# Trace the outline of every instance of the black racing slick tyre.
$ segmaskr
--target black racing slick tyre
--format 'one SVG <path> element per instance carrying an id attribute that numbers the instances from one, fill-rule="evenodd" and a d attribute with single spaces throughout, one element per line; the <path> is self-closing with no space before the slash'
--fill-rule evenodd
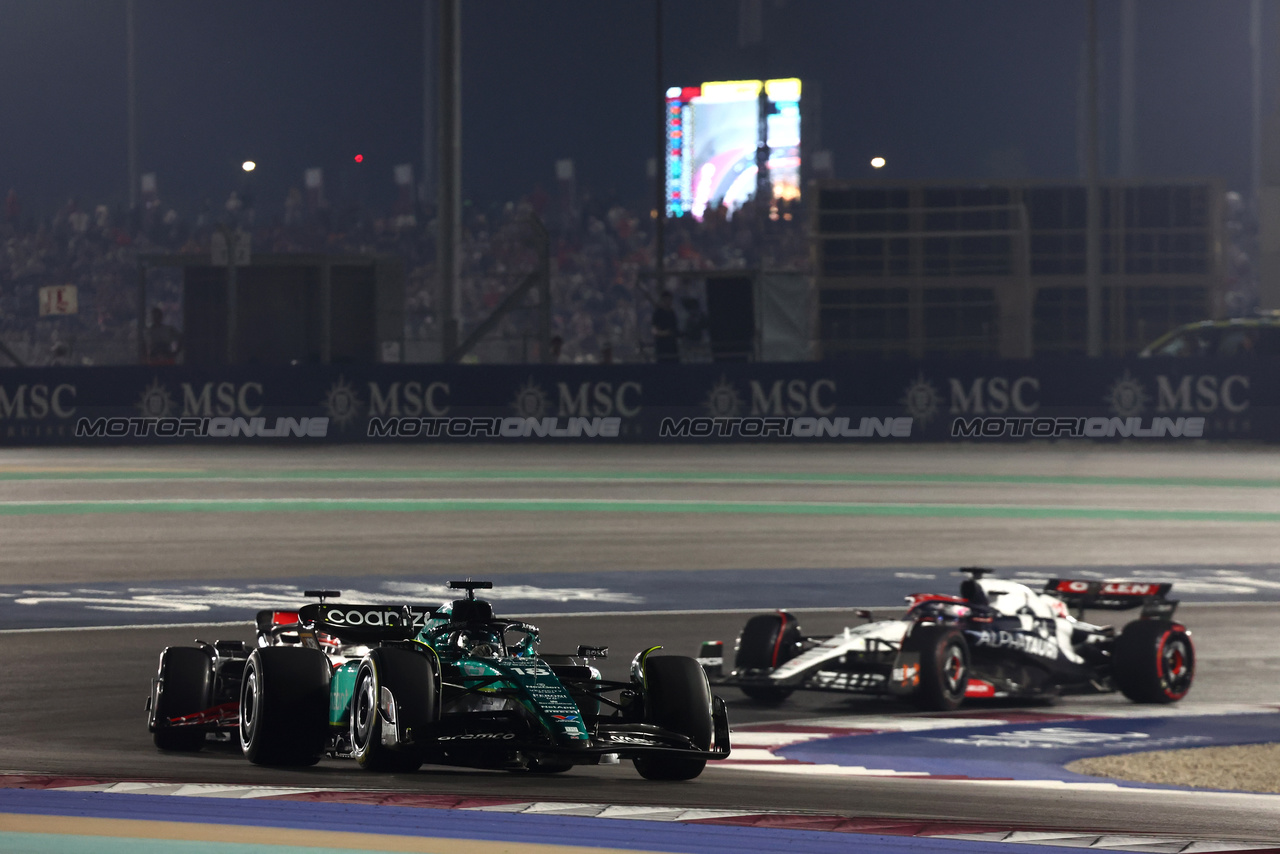
<path id="1" fill-rule="evenodd" d="M 350 710 L 350 731 L 353 754 L 363 768 L 373 771 L 410 772 L 420 767 L 423 761 L 424 740 L 429 738 L 432 725 L 438 718 L 434 668 L 431 659 L 425 654 L 402 649 L 378 648 L 365 657 L 358 668 Z"/>
<path id="2" fill-rule="evenodd" d="M 712 694 L 705 672 L 696 659 L 682 656 L 649 656 L 645 661 L 644 684 L 644 705 L 646 722 L 685 736 L 699 749 L 709 750 L 713 739 Z M 676 755 L 652 754 L 633 759 L 636 769 L 644 779 L 675 781 L 697 778 L 705 768 L 706 759 Z"/>
<path id="3" fill-rule="evenodd" d="M 794 615 L 780 611 L 773 614 L 758 615 L 748 620 L 739 638 L 735 658 L 735 671 L 740 674 L 753 670 L 762 673 L 769 673 L 798 654 L 802 637 L 799 624 Z M 772 685 L 744 684 L 737 687 L 748 697 L 761 703 L 780 703 L 790 696 L 794 689 Z"/>
<path id="4" fill-rule="evenodd" d="M 1165 620 L 1148 619 L 1130 622 L 1116 640 L 1113 649 L 1113 684 L 1129 699 L 1138 703 L 1170 703 L 1180 701 L 1189 691 L 1194 677 L 1195 653 L 1190 634 L 1182 625 Z"/>
<path id="5" fill-rule="evenodd" d="M 239 733 L 242 751 L 253 764 L 273 766 L 305 766 L 317 763 L 327 747 L 330 676 L 331 672 L 328 657 L 320 650 L 302 647 L 266 647 L 253 650 L 247 661 L 241 688 Z"/>
<path id="6" fill-rule="evenodd" d="M 952 711 L 959 707 L 964 699 L 968 685 L 970 661 L 968 646 L 961 631 L 953 627 L 938 624 L 916 623 L 904 639 L 902 651 L 919 653 L 919 686 L 912 698 L 918 707 L 929 711 Z"/>
<path id="7" fill-rule="evenodd" d="M 169 647 L 162 652 L 158 672 L 158 687 L 154 698 L 153 741 L 160 750 L 180 752 L 196 752 L 204 746 L 206 730 L 201 727 L 170 726 L 171 719 L 204 711 L 210 707 L 213 687 L 212 658 L 204 649 L 192 647 Z"/>

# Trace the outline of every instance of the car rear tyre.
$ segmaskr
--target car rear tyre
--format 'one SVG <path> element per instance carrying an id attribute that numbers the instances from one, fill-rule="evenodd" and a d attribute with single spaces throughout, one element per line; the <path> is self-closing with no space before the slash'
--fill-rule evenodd
<path id="1" fill-rule="evenodd" d="M 1195 653 L 1190 634 L 1181 626 L 1168 620 L 1136 620 L 1127 625 L 1116 640 L 1113 651 L 1113 683 L 1129 699 L 1138 703 L 1171 703 L 1181 700 L 1190 689 L 1194 677 Z"/>
<path id="2" fill-rule="evenodd" d="M 246 663 L 241 689 L 239 730 L 242 750 L 250 762 L 261 765 L 298 766 L 312 765 L 319 761 L 327 745 L 330 674 L 328 657 L 320 650 L 301 647 L 266 647 L 253 650 Z"/>
<path id="3" fill-rule="evenodd" d="M 919 685 L 913 699 L 920 708 L 931 711 L 952 711 L 959 707 L 964 699 L 968 685 L 970 668 L 969 650 L 962 633 L 954 627 L 935 624 L 917 623 L 903 640 L 903 652 L 915 652 L 919 654 Z"/>
<path id="4" fill-rule="evenodd" d="M 645 661 L 644 684 L 645 722 L 688 737 L 698 749 L 709 750 L 713 739 L 712 695 L 705 672 L 695 659 L 681 656 L 648 656 Z M 707 764 L 705 759 L 675 755 L 652 754 L 635 758 L 634 765 L 642 777 L 651 780 L 690 780 L 700 775 Z"/>
<path id="5" fill-rule="evenodd" d="M 162 653 L 158 671 L 159 689 L 154 702 L 153 741 L 160 750 L 180 752 L 196 752 L 204 746 L 206 731 L 201 727 L 169 726 L 170 719 L 197 713 L 209 708 L 211 704 L 213 677 L 211 656 L 202 649 L 193 647 L 169 647 Z"/>
<path id="6" fill-rule="evenodd" d="M 769 673 L 798 654 L 802 637 L 799 624 L 793 615 L 781 611 L 774 614 L 757 615 L 748 620 L 739 638 L 735 661 L 735 669 L 739 674 L 749 670 Z M 742 692 L 751 699 L 764 703 L 779 703 L 788 698 L 794 689 L 779 686 L 746 684 L 738 686 Z"/>
<path id="7" fill-rule="evenodd" d="M 435 675 L 431 660 L 424 654 L 396 648 L 378 648 L 365 657 L 358 668 L 354 692 L 351 699 L 350 732 L 354 755 L 360 766 L 372 771 L 407 772 L 417 770 L 423 762 L 423 744 L 438 716 L 436 706 Z M 395 728 L 391 745 L 383 738 L 386 728 Z"/>

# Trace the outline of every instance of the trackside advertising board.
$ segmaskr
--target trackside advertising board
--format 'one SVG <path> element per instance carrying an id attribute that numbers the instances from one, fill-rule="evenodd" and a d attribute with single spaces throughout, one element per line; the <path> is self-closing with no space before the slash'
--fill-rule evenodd
<path id="1" fill-rule="evenodd" d="M 1150 359 L 1112 360 L 1059 359 L 652 365 L 398 365 L 217 368 L 151 367 L 31 368 L 0 370 L 0 444 L 288 443 L 543 442 L 848 442 L 1118 440 L 1164 443 L 1208 439 L 1280 440 L 1280 398 L 1275 381 L 1280 359 L 1216 360 Z"/>

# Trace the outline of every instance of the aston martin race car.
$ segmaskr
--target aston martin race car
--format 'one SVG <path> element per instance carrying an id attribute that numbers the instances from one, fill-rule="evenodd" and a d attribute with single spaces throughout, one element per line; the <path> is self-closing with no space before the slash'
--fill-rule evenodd
<path id="1" fill-rule="evenodd" d="M 532 625 L 496 618 L 491 603 L 475 597 L 475 590 L 492 588 L 491 582 L 453 581 L 449 587 L 466 591 L 464 597 L 439 606 L 337 604 L 339 591 L 306 591 L 317 600 L 294 611 L 260 611 L 255 645 L 225 640 L 163 650 L 147 704 L 148 726 L 157 747 L 169 751 L 198 751 L 211 741 L 237 739 L 248 760 L 261 765 L 312 765 L 325 756 L 354 759 L 367 770 L 412 771 L 427 763 L 542 772 L 562 772 L 576 765 L 609 764 L 630 758 L 643 778 L 681 781 L 699 776 L 707 762 L 729 756 L 729 728 L 724 701 L 712 695 L 705 673 L 694 658 L 657 654 L 661 647 L 646 648 L 633 659 L 628 682 L 607 682 L 590 662 L 606 656 L 608 648 L 580 646 L 573 655 L 538 655 L 539 630 Z"/>
<path id="2" fill-rule="evenodd" d="M 738 638 L 732 666 L 726 673 L 722 641 L 704 643 L 700 659 L 713 685 L 733 685 L 758 702 L 779 703 L 798 689 L 893 696 L 908 699 L 927 710 L 954 710 L 967 698 L 1053 698 L 1060 694 L 1119 691 L 1136 703 L 1172 703 L 1184 698 L 1192 684 L 1196 658 L 1190 631 L 1172 619 L 1178 603 L 1168 598 L 1170 583 L 1112 582 L 1053 578 L 1041 592 L 1014 581 L 991 578 L 989 568 L 965 567 L 959 595 L 911 594 L 905 618 L 875 621 L 866 610 L 857 613 L 868 621 L 828 637 L 805 636 L 795 616 L 785 611 L 751 617 Z M 1084 622 L 1084 610 L 1140 610 L 1140 617 L 1117 631 L 1112 627 Z"/>

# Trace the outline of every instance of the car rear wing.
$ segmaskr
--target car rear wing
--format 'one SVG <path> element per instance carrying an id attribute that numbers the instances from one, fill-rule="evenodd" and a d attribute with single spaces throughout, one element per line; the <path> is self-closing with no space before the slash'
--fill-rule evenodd
<path id="1" fill-rule="evenodd" d="M 365 605 L 326 603 L 304 605 L 298 612 L 299 622 L 303 628 L 355 642 L 368 641 L 409 640 L 417 636 L 436 612 L 436 608 L 403 604 Z"/>
<path id="2" fill-rule="evenodd" d="M 1110 610 L 1126 610 L 1142 607 L 1142 617 L 1171 617 L 1179 603 L 1166 597 L 1172 587 L 1172 583 L 1164 582 L 1108 581 L 1065 579 L 1052 578 L 1045 584 L 1045 592 L 1060 599 L 1069 607 L 1078 611 L 1087 609 Z"/>

